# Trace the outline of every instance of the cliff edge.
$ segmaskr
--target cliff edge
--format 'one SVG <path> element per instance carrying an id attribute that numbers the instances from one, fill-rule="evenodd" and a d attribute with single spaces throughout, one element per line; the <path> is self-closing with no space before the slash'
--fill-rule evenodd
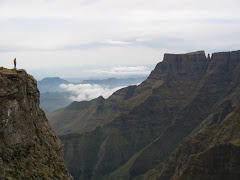
<path id="1" fill-rule="evenodd" d="M 39 107 L 39 92 L 37 88 L 37 82 L 32 76 L 27 74 L 25 70 L 12 70 L 0 67 L 0 179 L 73 179 L 68 173 L 64 165 L 62 157 L 63 153 L 63 145 L 50 126 L 43 111 Z"/>

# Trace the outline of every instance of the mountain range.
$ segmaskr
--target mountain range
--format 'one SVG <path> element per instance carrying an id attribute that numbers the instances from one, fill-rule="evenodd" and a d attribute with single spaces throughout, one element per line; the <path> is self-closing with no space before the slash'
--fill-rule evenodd
<path id="1" fill-rule="evenodd" d="M 65 85 L 71 84 L 76 85 L 81 84 L 85 84 L 98 85 L 102 87 L 106 87 L 109 89 L 115 89 L 113 88 L 128 86 L 134 84 L 138 84 L 142 82 L 142 81 L 146 79 L 146 77 L 127 78 L 123 79 L 111 78 L 98 80 L 96 79 L 88 80 L 84 80 L 79 83 L 73 82 L 75 83 L 65 80 L 58 77 L 49 77 L 44 79 L 37 82 L 40 93 L 40 107 L 48 114 L 50 114 L 50 112 L 55 111 L 68 105 L 73 101 L 70 97 L 75 95 L 70 92 L 66 91 L 66 89 L 60 87 L 61 84 L 67 84 Z"/>
<path id="2" fill-rule="evenodd" d="M 240 51 L 212 53 L 212 57 L 206 56 L 204 50 L 191 53 L 183 54 L 165 54 L 162 62 L 158 63 L 147 79 L 139 85 L 131 86 L 116 91 L 113 95 L 106 99 L 100 97 L 91 101 L 74 102 L 52 115 L 49 120 L 64 144 L 64 161 L 71 175 L 76 179 L 90 179 L 94 180 L 107 179 L 158 179 L 162 180 L 173 179 L 240 179 L 240 163 L 239 159 L 240 137 Z"/>

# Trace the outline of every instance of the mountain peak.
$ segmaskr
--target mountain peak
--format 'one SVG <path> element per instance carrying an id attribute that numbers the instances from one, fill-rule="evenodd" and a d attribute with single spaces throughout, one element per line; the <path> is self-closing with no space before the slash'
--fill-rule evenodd
<path id="1" fill-rule="evenodd" d="M 192 52 L 186 53 L 177 54 L 171 53 L 166 53 L 163 55 L 192 55 L 205 54 L 205 51 L 201 50 L 199 51 Z"/>
<path id="2" fill-rule="evenodd" d="M 157 64 L 155 68 L 152 72 L 149 77 L 151 79 L 161 79 L 167 75 L 169 74 L 186 75 L 200 75 L 204 73 L 206 69 L 209 62 L 209 60 L 206 56 L 204 51 L 195 51 L 197 52 L 193 52 L 184 54 L 167 54 L 169 53 L 164 54 L 164 56 L 163 61 Z"/>

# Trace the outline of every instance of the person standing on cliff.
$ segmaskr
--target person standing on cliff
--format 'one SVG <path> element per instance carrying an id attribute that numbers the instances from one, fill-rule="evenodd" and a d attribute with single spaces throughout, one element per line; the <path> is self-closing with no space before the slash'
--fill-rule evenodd
<path id="1" fill-rule="evenodd" d="M 14 60 L 14 69 L 16 69 L 16 57 Z"/>

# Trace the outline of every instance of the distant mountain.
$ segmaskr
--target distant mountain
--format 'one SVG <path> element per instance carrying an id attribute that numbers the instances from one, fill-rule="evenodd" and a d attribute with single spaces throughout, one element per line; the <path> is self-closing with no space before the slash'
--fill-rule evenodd
<path id="1" fill-rule="evenodd" d="M 39 88 L 40 93 L 50 92 L 54 92 L 59 91 L 57 92 L 62 92 L 65 90 L 61 88 L 60 89 L 60 84 L 67 84 L 71 83 L 67 81 L 58 77 L 46 77 L 48 78 L 44 78 L 44 79 L 37 82 L 38 90 Z"/>
<path id="2" fill-rule="evenodd" d="M 165 54 L 162 62 L 158 63 L 147 79 L 138 86 L 130 86 L 119 90 L 107 99 L 100 98 L 87 102 L 75 102 L 55 114 L 51 121 L 60 133 L 68 133 L 59 137 L 64 144 L 64 158 L 68 169 L 75 179 L 109 180 L 120 179 L 158 179 L 162 180 L 175 179 L 240 179 L 239 153 L 240 145 L 240 136 L 239 132 L 240 126 L 239 114 L 240 92 L 240 51 L 213 53 L 212 57 L 206 57 L 202 50 L 194 53 L 180 54 Z M 81 125 L 87 128 L 82 129 Z"/>
<path id="3" fill-rule="evenodd" d="M 58 78 L 46 78 L 38 82 L 38 85 L 41 93 L 40 94 L 40 106 L 43 110 L 47 112 L 54 111 L 58 109 L 62 108 L 70 104 L 73 101 L 69 98 L 74 95 L 69 92 L 64 91 L 64 89 L 60 88 L 59 85 L 64 83 L 67 84 L 71 84 L 69 83 L 71 82 Z M 112 78 L 100 80 L 84 80 L 81 84 L 97 84 L 101 86 L 108 87 L 109 89 L 113 89 L 117 87 L 124 86 L 126 86 L 134 84 L 138 84 L 145 80 L 147 78 L 141 77 L 137 77 L 139 78 L 134 78 L 120 79 Z M 70 83 L 75 85 L 79 84 L 79 83 Z M 50 113 L 47 114 L 50 115 Z"/>
<path id="4" fill-rule="evenodd" d="M 69 98 L 71 97 L 71 93 L 69 92 L 45 92 L 40 94 L 40 106 L 45 112 L 54 111 L 63 107 L 65 107 L 71 103 L 73 101 Z"/>

